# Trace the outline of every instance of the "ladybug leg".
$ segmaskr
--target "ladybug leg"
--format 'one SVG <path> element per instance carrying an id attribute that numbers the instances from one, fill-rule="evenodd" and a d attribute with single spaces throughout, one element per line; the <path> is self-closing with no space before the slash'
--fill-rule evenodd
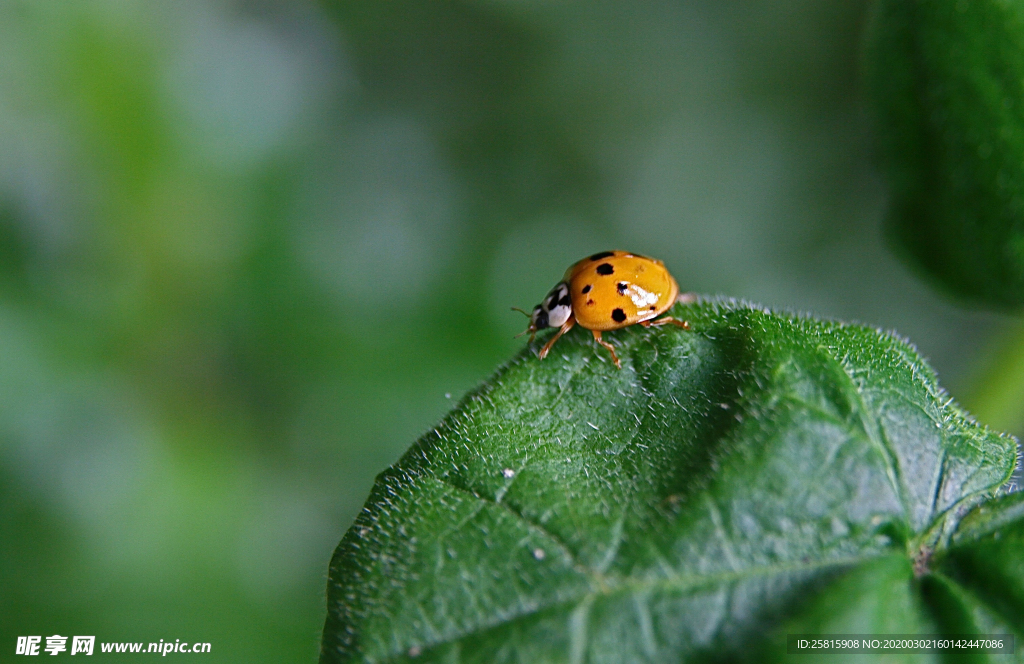
<path id="1" fill-rule="evenodd" d="M 615 352 L 614 347 L 609 343 L 602 340 L 602 332 L 597 330 L 592 330 L 595 341 L 606 348 L 610 353 L 614 363 L 617 368 L 621 369 L 621 363 Z"/>
<path id="2" fill-rule="evenodd" d="M 667 316 L 656 320 L 640 322 L 645 327 L 658 326 L 666 324 L 673 324 L 685 330 L 691 330 L 690 324 L 686 321 Z"/>
<path id="3" fill-rule="evenodd" d="M 551 339 L 545 344 L 539 352 L 539 357 L 542 361 L 546 356 L 554 344 L 561 336 L 572 328 L 576 323 L 574 316 L 570 315 L 570 316 Z"/>

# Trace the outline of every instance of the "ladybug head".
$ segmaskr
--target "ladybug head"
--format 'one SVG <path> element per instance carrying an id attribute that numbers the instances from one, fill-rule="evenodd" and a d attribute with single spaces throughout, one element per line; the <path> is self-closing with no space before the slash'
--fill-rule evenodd
<path id="1" fill-rule="evenodd" d="M 550 327 L 549 315 L 542 305 L 537 305 L 533 310 L 530 316 L 530 322 L 529 331 L 535 331 Z"/>
<path id="2" fill-rule="evenodd" d="M 530 314 L 530 324 L 523 334 L 527 333 L 531 334 L 531 341 L 537 331 L 550 327 L 561 327 L 569 318 L 572 314 L 572 308 L 568 285 L 563 282 L 555 286 L 548 294 L 541 303 L 535 307 Z"/>

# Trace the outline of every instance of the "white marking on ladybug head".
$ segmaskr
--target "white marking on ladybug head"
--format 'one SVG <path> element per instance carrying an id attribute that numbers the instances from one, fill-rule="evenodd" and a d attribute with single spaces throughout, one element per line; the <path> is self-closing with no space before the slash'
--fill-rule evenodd
<path id="1" fill-rule="evenodd" d="M 543 315 L 539 318 L 546 318 L 547 327 L 561 327 L 568 319 L 572 313 L 571 300 L 568 285 L 563 282 L 554 287 L 533 312 L 536 317 L 539 309 Z"/>
<path id="2" fill-rule="evenodd" d="M 549 324 L 553 327 L 561 327 L 568 319 L 572 313 L 571 307 L 565 306 L 557 306 L 548 314 L 549 318 Z"/>

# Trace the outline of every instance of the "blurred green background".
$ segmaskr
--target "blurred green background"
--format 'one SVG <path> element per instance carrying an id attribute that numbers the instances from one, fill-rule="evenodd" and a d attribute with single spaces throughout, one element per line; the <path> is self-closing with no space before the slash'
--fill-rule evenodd
<path id="1" fill-rule="evenodd" d="M 999 402 L 1024 374 L 1020 322 L 946 303 L 898 262 L 879 233 L 887 196 L 872 161 L 872 136 L 859 79 L 859 53 L 867 2 L 543 2 L 524 0 L 345 2 L 185 2 L 0 0 L 0 649 L 12 653 L 16 635 L 96 635 L 98 641 L 208 640 L 214 652 L 203 661 L 315 661 L 323 618 L 326 570 L 333 549 L 361 505 L 375 476 L 471 388 L 521 347 L 525 320 L 509 306 L 532 307 L 575 259 L 593 251 L 621 247 L 663 258 L 685 290 L 746 298 L 772 306 L 895 329 L 915 342 L 953 395 L 1020 434 L 1020 401 Z"/>

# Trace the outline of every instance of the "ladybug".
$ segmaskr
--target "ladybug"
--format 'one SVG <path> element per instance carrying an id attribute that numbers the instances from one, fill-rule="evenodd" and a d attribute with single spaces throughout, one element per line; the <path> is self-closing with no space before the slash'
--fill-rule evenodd
<path id="1" fill-rule="evenodd" d="M 563 278 L 531 312 L 529 326 L 523 334 L 529 333 L 531 342 L 539 330 L 555 326 L 558 330 L 539 352 L 540 359 L 544 359 L 556 341 L 576 324 L 592 331 L 595 340 L 609 351 L 617 368 L 622 366 L 612 345 L 602 339 L 602 332 L 639 324 L 645 327 L 670 324 L 689 330 L 689 323 L 668 316 L 653 320 L 669 309 L 680 297 L 677 283 L 660 260 L 622 251 L 607 251 L 594 254 L 576 263 L 567 270 Z"/>

